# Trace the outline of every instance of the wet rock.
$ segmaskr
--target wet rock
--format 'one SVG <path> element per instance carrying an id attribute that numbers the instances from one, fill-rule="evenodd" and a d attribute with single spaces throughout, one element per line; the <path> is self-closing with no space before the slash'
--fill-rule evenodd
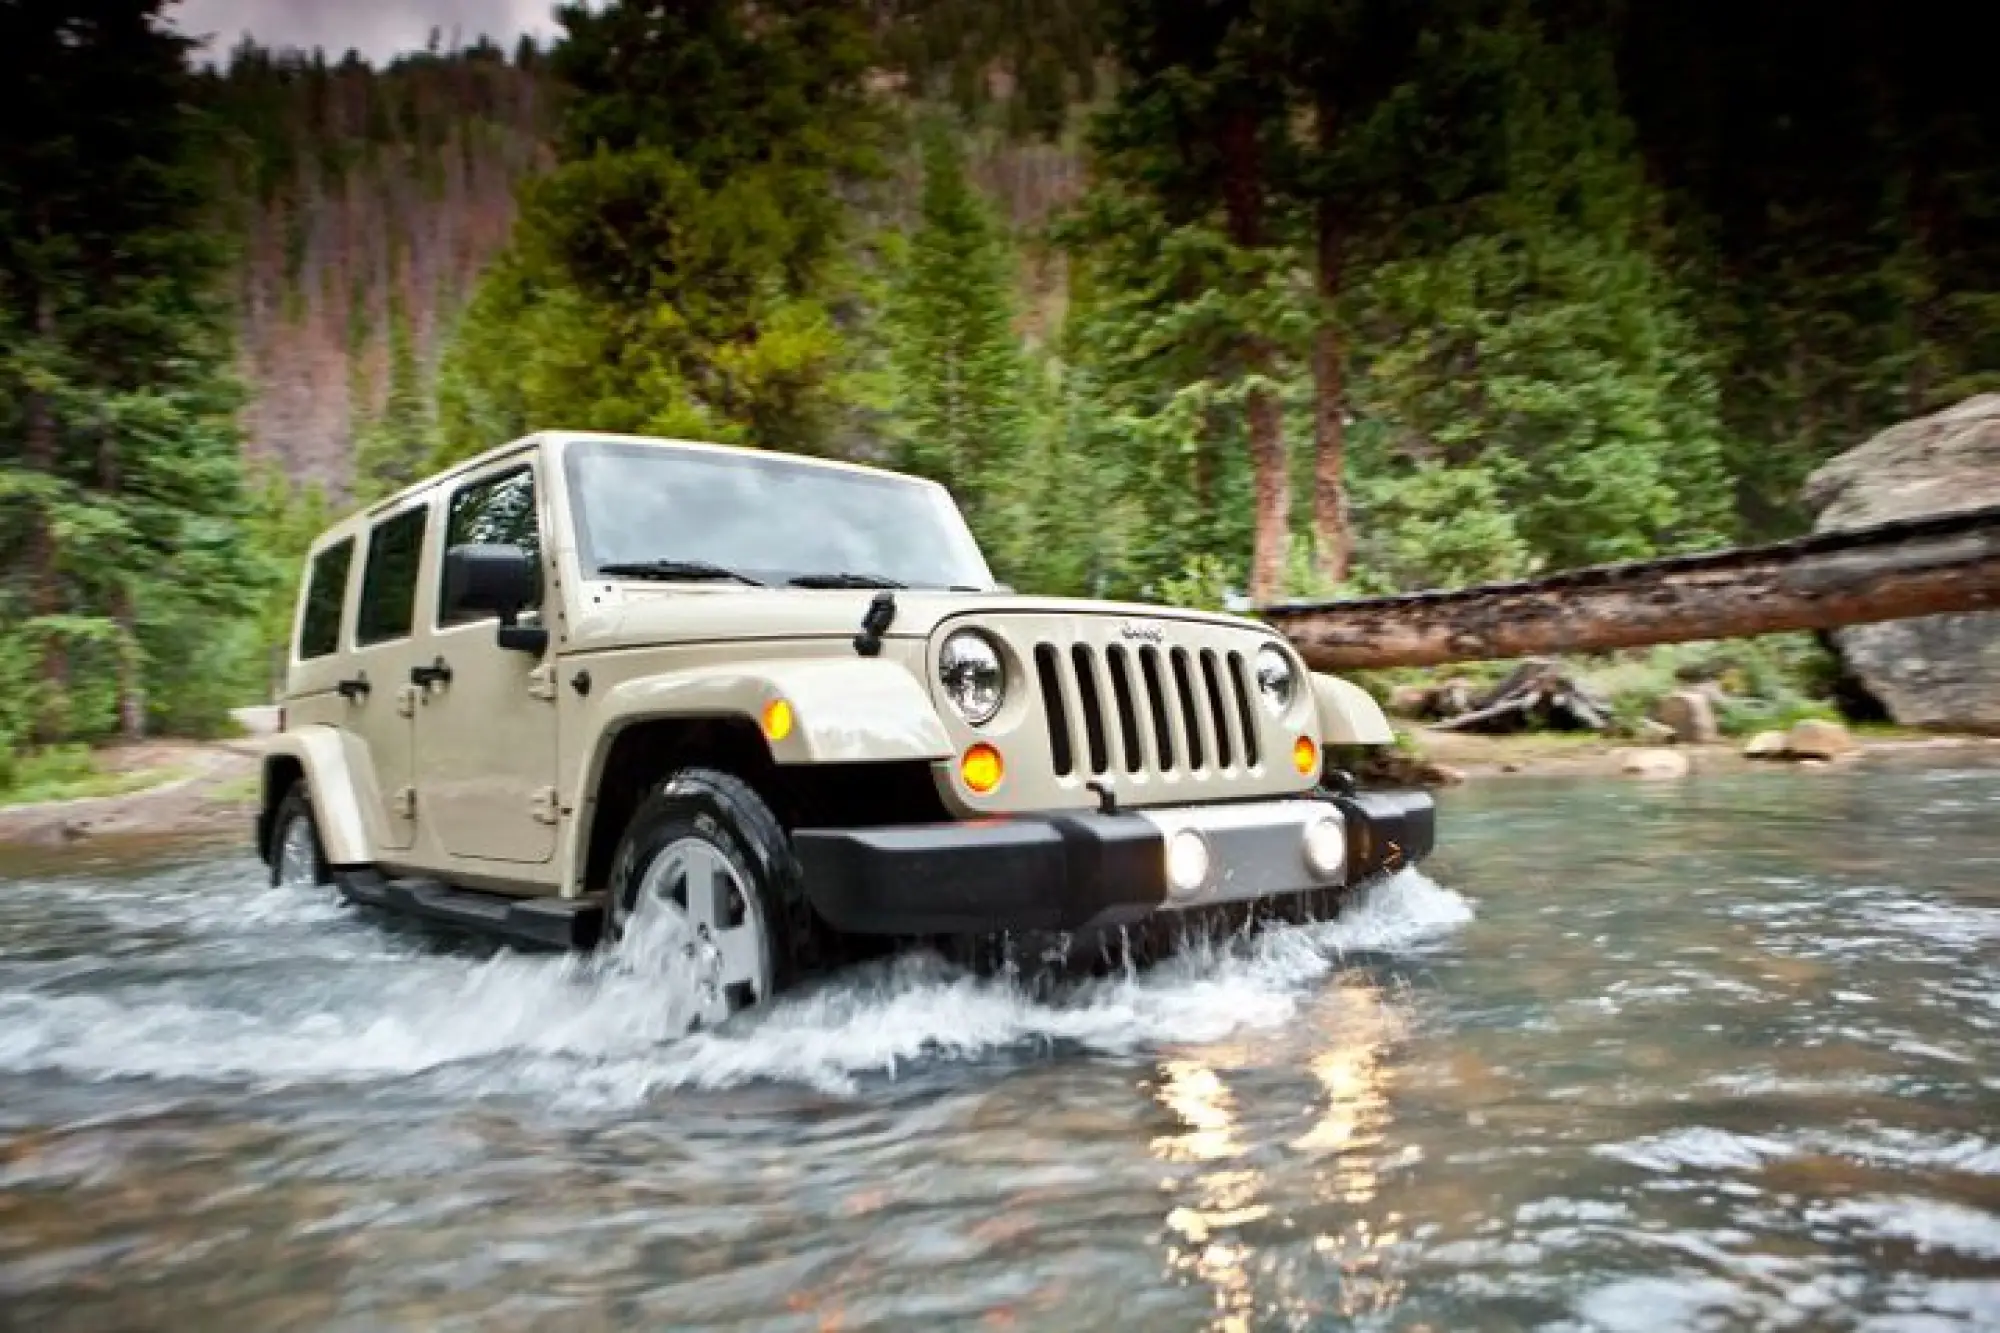
<path id="1" fill-rule="evenodd" d="M 1662 779 L 1686 776 L 1690 770 L 1690 764 L 1685 754 L 1669 749 L 1650 748 L 1617 751 L 1620 772 L 1626 775 L 1650 779 Z"/>
<path id="2" fill-rule="evenodd" d="M 1699 744 L 1713 743 L 1720 737 L 1713 704 L 1708 694 L 1698 689 L 1676 690 L 1656 700 L 1652 710 L 1653 718 L 1670 729 L 1673 739 L 1682 743 Z"/>
<path id="3" fill-rule="evenodd" d="M 1785 737 L 1785 751 L 1792 756 L 1809 759 L 1834 759 L 1854 752 L 1857 746 L 1847 728 L 1840 723 L 1821 719 L 1807 719 L 1794 724 Z"/>
<path id="4" fill-rule="evenodd" d="M 1757 733 L 1746 742 L 1742 752 L 1746 757 L 1754 759 L 1780 759 L 1786 757 L 1788 749 L 1786 733 L 1778 730 L 1768 730 Z"/>
<path id="5" fill-rule="evenodd" d="M 1808 507 L 1818 512 L 1816 530 L 1831 531 L 2000 503 L 2000 393 L 1977 396 L 1939 413 L 1895 426 L 1824 465 L 1809 478 L 1804 495 Z M 2000 734 L 2000 612 L 1988 611 L 1849 627 L 1832 635 L 1845 667 L 1899 724 Z"/>
<path id="6" fill-rule="evenodd" d="M 1409 718 L 1427 717 L 1433 692 L 1430 686 L 1411 684 L 1397 685 L 1390 691 L 1385 703 L 1385 710 L 1392 715 Z"/>
<path id="7" fill-rule="evenodd" d="M 1633 730 L 1635 739 L 1649 746 L 1655 746 L 1671 744 L 1677 739 L 1675 729 L 1666 723 L 1652 718 L 1646 718 L 1637 723 Z"/>

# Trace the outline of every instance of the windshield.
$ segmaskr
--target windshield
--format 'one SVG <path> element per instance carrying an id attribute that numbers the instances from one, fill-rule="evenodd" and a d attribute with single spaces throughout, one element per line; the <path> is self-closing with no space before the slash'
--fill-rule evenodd
<path id="1" fill-rule="evenodd" d="M 705 563 L 766 584 L 829 575 L 867 576 L 914 587 L 988 589 L 992 578 L 962 517 L 943 491 L 908 479 L 810 464 L 747 450 L 714 451 L 605 441 L 579 441 L 566 450 L 566 470 L 582 562 L 592 574 L 611 566 Z"/>

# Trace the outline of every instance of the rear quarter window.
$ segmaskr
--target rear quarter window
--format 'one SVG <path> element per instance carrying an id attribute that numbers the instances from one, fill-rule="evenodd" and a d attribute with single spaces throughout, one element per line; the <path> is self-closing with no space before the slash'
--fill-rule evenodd
<path id="1" fill-rule="evenodd" d="M 371 530 L 364 571 L 362 592 L 357 614 L 356 641 L 363 646 L 406 637 L 411 633 L 428 506 L 415 507 L 378 524 Z"/>
<path id="2" fill-rule="evenodd" d="M 348 538 L 324 549 L 315 556 L 310 566 L 305 603 L 299 629 L 296 650 L 301 661 L 329 655 L 337 649 L 343 602 L 354 549 L 354 539 Z"/>

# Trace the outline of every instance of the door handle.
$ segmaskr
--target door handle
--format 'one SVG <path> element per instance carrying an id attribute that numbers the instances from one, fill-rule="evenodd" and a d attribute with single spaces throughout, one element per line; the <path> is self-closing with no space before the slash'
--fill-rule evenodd
<path id="1" fill-rule="evenodd" d="M 364 672 L 355 678 L 341 680 L 337 682 L 336 691 L 339 695 L 350 702 L 356 702 L 364 699 L 372 692 L 372 687 Z"/>
<path id="2" fill-rule="evenodd" d="M 410 670 L 410 681 L 414 685 L 428 689 L 433 684 L 449 684 L 453 676 L 452 667 L 440 656 L 429 666 L 420 665 L 412 666 Z"/>

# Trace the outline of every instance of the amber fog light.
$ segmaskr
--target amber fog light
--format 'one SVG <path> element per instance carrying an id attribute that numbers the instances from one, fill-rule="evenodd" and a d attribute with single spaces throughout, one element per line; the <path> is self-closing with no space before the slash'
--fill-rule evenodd
<path id="1" fill-rule="evenodd" d="M 1304 856 L 1311 871 L 1320 878 L 1331 879 L 1341 871 L 1346 859 L 1346 840 L 1341 821 L 1334 815 L 1318 817 L 1306 826 L 1303 837 Z"/>
<path id="2" fill-rule="evenodd" d="M 980 743 L 966 750 L 961 760 L 961 774 L 966 787 L 976 794 L 985 795 L 997 789 L 1004 777 L 1004 764 L 998 749 L 988 744 Z"/>
<path id="3" fill-rule="evenodd" d="M 1292 755 L 1295 768 L 1301 776 L 1311 776 L 1317 773 L 1319 753 L 1316 745 L 1309 736 L 1299 736 L 1294 745 Z"/>
<path id="4" fill-rule="evenodd" d="M 793 709 L 785 699 L 775 699 L 765 705 L 762 714 L 762 724 L 765 735 L 772 742 L 784 741 L 791 733 L 794 725 Z"/>

